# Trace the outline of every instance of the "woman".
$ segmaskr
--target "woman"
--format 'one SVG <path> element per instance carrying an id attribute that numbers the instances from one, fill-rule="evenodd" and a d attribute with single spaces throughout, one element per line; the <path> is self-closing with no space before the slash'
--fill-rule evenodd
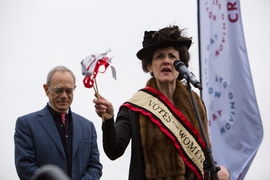
<path id="1" fill-rule="evenodd" d="M 191 38 L 185 36 L 183 31 L 177 26 L 170 26 L 157 31 L 145 31 L 143 43 L 143 48 L 137 53 L 137 57 L 142 61 L 142 68 L 144 72 L 149 72 L 153 77 L 147 82 L 146 87 L 140 90 L 120 107 L 115 124 L 114 121 L 114 110 L 112 104 L 100 95 L 100 99 L 94 99 L 95 106 L 97 114 L 106 120 L 102 125 L 103 135 L 103 145 L 106 155 L 112 160 L 116 159 L 122 155 L 132 138 L 132 150 L 129 177 L 130 180 L 149 179 L 167 179 L 183 180 L 185 179 L 203 179 L 203 162 L 205 159 L 205 144 L 203 140 L 198 121 L 195 114 L 189 94 L 186 88 L 180 81 L 182 77 L 172 64 L 176 60 L 181 60 L 188 67 L 190 57 L 188 50 L 192 42 Z M 202 101 L 194 91 L 193 94 L 203 123 L 204 129 L 208 136 L 206 115 L 206 111 Z"/>

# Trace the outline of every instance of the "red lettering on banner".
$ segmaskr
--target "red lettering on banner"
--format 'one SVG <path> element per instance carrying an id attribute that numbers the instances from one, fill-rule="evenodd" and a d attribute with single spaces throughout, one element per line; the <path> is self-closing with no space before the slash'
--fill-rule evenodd
<path id="1" fill-rule="evenodd" d="M 221 10 L 221 3 L 219 3 L 219 0 L 213 0 L 212 3 L 213 5 L 217 5 L 219 10 L 220 8 Z"/>
<path id="2" fill-rule="evenodd" d="M 217 57 L 220 53 L 219 50 L 216 50 L 215 54 Z"/>
<path id="3" fill-rule="evenodd" d="M 221 115 L 222 110 L 218 110 L 217 113 L 218 114 L 212 114 L 212 121 L 216 121 L 214 120 L 219 119 L 217 118 L 222 116 L 222 113 Z M 210 124 L 210 119 L 209 122 Z"/>
<path id="4" fill-rule="evenodd" d="M 214 113 L 212 116 L 214 122 L 217 118 L 217 117 Z"/>
<path id="5" fill-rule="evenodd" d="M 220 117 L 221 115 L 222 110 L 218 110 L 220 111 L 217 111 L 219 115 Z"/>
<path id="6" fill-rule="evenodd" d="M 227 9 L 229 12 L 228 18 L 230 22 L 233 22 L 231 23 L 237 22 L 238 18 L 238 13 L 234 13 L 237 12 L 237 6 L 236 2 L 232 3 L 230 2 L 228 3 L 227 4 Z M 230 12 L 230 11 L 234 11 L 235 12 Z"/>

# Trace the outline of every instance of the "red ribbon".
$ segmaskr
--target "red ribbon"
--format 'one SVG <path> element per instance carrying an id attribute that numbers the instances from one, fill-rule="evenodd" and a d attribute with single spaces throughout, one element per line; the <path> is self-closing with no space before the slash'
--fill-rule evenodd
<path id="1" fill-rule="evenodd" d="M 100 73 L 104 73 L 109 65 L 108 61 L 107 63 L 108 57 L 104 57 L 104 58 L 98 60 L 94 69 L 93 73 L 88 76 L 86 76 L 83 80 L 84 86 L 87 88 L 92 88 L 94 84 L 94 81 L 99 71 L 99 68 L 102 66 L 106 67 L 104 68 L 106 69 L 102 72 Z M 91 65 L 91 63 L 87 68 L 88 71 L 89 69 Z"/>

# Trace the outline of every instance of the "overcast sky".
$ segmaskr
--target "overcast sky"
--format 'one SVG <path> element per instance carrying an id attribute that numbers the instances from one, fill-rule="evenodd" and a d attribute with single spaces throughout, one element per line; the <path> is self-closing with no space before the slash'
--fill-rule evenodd
<path id="1" fill-rule="evenodd" d="M 13 137 L 16 117 L 44 108 L 48 100 L 41 86 L 45 83 L 47 72 L 57 65 L 64 65 L 72 70 L 77 78 L 77 87 L 72 106 L 72 110 L 84 116 L 94 122 L 98 133 L 98 141 L 101 154 L 101 161 L 103 165 L 103 180 L 127 180 L 130 155 L 130 148 L 127 149 L 125 155 L 115 161 L 110 161 L 105 155 L 102 147 L 101 120 L 95 113 L 92 101 L 94 89 L 86 89 L 83 85 L 81 72 L 80 61 L 87 56 L 94 53 L 101 53 L 112 47 L 113 63 L 117 71 L 117 82 L 112 78 L 110 70 L 103 74 L 98 74 L 97 80 L 100 93 L 113 103 L 117 112 L 119 106 L 139 89 L 143 87 L 149 76 L 142 71 L 140 62 L 136 57 L 136 53 L 142 46 L 143 34 L 145 30 L 156 30 L 171 24 L 175 24 L 187 29 L 188 35 L 193 37 L 194 44 L 190 47 L 191 59 L 190 70 L 199 77 L 198 67 L 197 0 L 169 0 L 165 1 L 143 0 L 130 1 L 118 0 L 87 0 L 83 1 L 59 0 L 48 0 L 44 1 L 32 0 L 0 0 L 0 104 L 1 113 L 0 140 L 1 145 L 0 164 L 0 179 L 11 180 L 18 180 L 14 164 L 14 144 Z M 268 95 L 270 91 L 270 87 L 268 83 L 270 62 L 269 48 L 270 44 L 269 27 L 270 5 L 270 0 L 242 0 L 240 5 L 247 50 L 258 104 L 264 128 L 264 139 L 245 179 L 250 180 L 256 179 L 263 180 L 269 179 L 270 173 L 267 163 L 269 162 L 270 120 L 269 110 L 270 102 Z"/>

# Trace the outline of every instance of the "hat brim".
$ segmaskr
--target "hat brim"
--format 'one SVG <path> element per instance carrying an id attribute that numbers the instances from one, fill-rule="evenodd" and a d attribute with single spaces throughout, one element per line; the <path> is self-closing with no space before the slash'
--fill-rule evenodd
<path id="1" fill-rule="evenodd" d="M 192 41 L 190 40 L 165 40 L 165 41 L 153 43 L 149 45 L 144 47 L 136 53 L 137 57 L 141 60 L 145 57 L 148 52 L 148 51 L 152 51 L 156 49 L 161 48 L 172 46 L 178 45 L 179 46 L 185 46 L 189 49 L 191 45 Z"/>

